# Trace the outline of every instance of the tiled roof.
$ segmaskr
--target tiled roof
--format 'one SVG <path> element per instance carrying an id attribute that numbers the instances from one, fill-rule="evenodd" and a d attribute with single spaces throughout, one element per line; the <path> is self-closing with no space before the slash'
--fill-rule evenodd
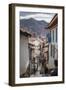
<path id="1" fill-rule="evenodd" d="M 22 28 L 21 27 L 20 32 L 21 32 L 26 35 L 31 36 L 32 35 L 29 31 Z"/>

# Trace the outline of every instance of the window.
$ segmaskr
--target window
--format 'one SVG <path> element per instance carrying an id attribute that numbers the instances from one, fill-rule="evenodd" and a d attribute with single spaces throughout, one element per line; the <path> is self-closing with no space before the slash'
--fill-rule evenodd
<path id="1" fill-rule="evenodd" d="M 53 57 L 54 59 L 55 55 L 55 45 L 52 45 L 51 43 L 51 57 Z"/>
<path id="2" fill-rule="evenodd" d="M 54 41 L 54 29 L 53 31 L 53 43 Z"/>
<path id="3" fill-rule="evenodd" d="M 56 29 L 56 43 L 57 41 L 57 27 Z"/>
<path id="4" fill-rule="evenodd" d="M 52 43 L 51 45 L 51 57 L 52 55 Z"/>
<path id="5" fill-rule="evenodd" d="M 55 56 L 55 45 L 53 45 L 53 59 Z"/>

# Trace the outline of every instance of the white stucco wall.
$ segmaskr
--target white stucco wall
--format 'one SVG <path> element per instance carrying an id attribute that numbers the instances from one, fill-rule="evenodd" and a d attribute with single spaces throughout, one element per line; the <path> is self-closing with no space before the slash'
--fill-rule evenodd
<path id="1" fill-rule="evenodd" d="M 50 70 L 52 68 L 54 68 L 54 60 L 51 56 L 51 44 L 49 44 L 49 62 L 48 62 Z"/>
<path id="2" fill-rule="evenodd" d="M 55 48 L 58 49 L 58 45 L 56 41 L 56 27 L 51 30 L 51 44 L 50 44 L 49 45 L 49 61 L 48 65 L 49 63 L 49 68 L 54 68 L 54 60 L 57 59 L 58 59 L 58 53 L 59 52 L 55 51 L 55 55 L 54 59 L 51 55 L 51 45 L 52 44 L 55 45 Z M 53 40 L 53 29 L 54 31 L 54 43 Z"/>
<path id="3" fill-rule="evenodd" d="M 25 73 L 29 63 L 29 57 L 28 44 L 28 37 L 23 36 L 25 35 L 20 35 L 20 75 L 24 73 Z"/>

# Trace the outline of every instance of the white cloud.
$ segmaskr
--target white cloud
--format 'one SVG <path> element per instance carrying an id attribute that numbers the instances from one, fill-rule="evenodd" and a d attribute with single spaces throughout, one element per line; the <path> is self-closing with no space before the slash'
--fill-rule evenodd
<path id="1" fill-rule="evenodd" d="M 55 15 L 53 14 L 31 14 L 33 15 L 21 16 L 20 15 L 20 19 L 26 19 L 33 18 L 37 20 L 44 20 L 49 23 L 53 17 Z"/>

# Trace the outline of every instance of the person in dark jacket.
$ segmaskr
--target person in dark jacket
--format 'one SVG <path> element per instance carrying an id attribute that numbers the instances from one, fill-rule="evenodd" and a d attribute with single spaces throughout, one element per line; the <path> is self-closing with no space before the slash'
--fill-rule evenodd
<path id="1" fill-rule="evenodd" d="M 55 60 L 54 62 L 55 68 L 51 71 L 50 75 L 51 73 L 51 76 L 58 76 L 58 60 Z"/>

